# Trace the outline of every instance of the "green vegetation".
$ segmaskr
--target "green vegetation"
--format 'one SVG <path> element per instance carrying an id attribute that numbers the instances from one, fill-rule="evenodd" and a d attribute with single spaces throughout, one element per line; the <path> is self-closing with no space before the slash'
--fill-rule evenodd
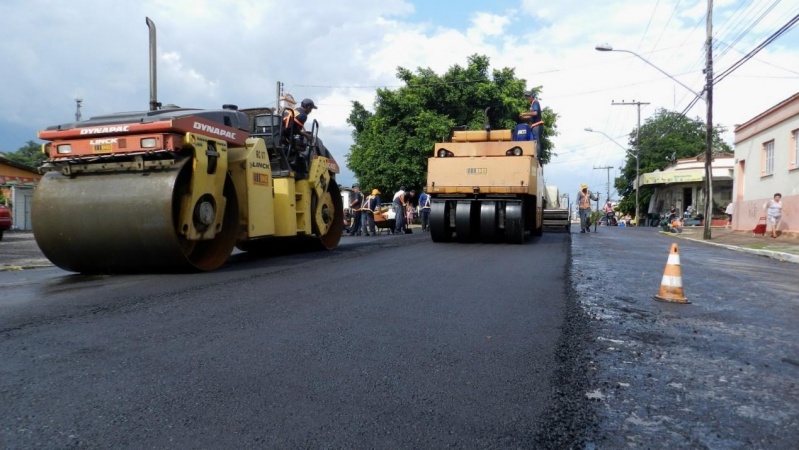
<path id="1" fill-rule="evenodd" d="M 20 148 L 15 152 L 5 154 L 4 156 L 8 159 L 17 163 L 33 168 L 41 165 L 43 159 L 43 155 L 41 151 L 41 145 L 31 140 L 29 140 L 26 145 Z"/>
<path id="2" fill-rule="evenodd" d="M 676 112 L 660 109 L 641 126 L 640 133 L 640 175 L 657 170 L 662 170 L 677 160 L 683 158 L 695 157 L 704 153 L 706 138 L 706 123 L 700 120 L 689 118 Z M 621 212 L 633 214 L 635 206 L 634 182 L 636 177 L 636 161 L 634 152 L 636 148 L 636 128 L 630 134 L 630 146 L 634 151 L 628 153 L 621 176 L 615 179 L 615 186 L 620 196 L 624 197 L 618 206 Z M 714 139 L 714 153 L 732 153 L 729 145 L 722 141 L 720 136 L 726 129 L 721 126 L 716 126 L 713 131 Z M 639 194 L 641 205 L 648 205 L 653 189 L 643 185 Z"/>
<path id="3" fill-rule="evenodd" d="M 513 68 L 505 68 L 489 73 L 489 60 L 486 56 L 472 55 L 465 68 L 455 64 L 442 77 L 428 68 L 420 68 L 414 73 L 400 66 L 396 76 L 406 84 L 397 90 L 377 89 L 374 112 L 369 111 L 360 103 L 355 101 L 347 122 L 354 127 L 353 136 L 354 143 L 347 155 L 347 164 L 364 188 L 379 188 L 384 194 L 392 192 L 401 185 L 418 189 L 426 184 L 427 158 L 432 156 L 434 143 L 448 137 L 452 126 L 465 125 L 470 129 L 483 129 L 484 111 L 489 106 L 488 116 L 492 129 L 514 128 L 519 113 L 528 109 L 523 93 L 527 88 L 525 79 L 516 79 Z M 545 135 L 542 141 L 542 162 L 547 163 L 551 158 L 553 145 L 550 139 L 557 134 L 556 127 L 557 115 L 549 108 L 543 108 Z M 541 90 L 539 86 L 532 89 L 537 92 Z"/>

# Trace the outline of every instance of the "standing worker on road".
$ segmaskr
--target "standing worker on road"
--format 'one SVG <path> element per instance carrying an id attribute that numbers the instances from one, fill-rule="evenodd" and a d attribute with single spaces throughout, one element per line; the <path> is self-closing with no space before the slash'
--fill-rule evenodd
<path id="1" fill-rule="evenodd" d="M 374 216 L 374 212 L 380 207 L 380 193 L 377 189 L 373 189 L 370 195 L 365 198 L 363 202 L 363 207 L 361 212 L 362 216 L 362 228 L 365 235 L 367 236 L 371 235 L 376 236 Z"/>
<path id="2" fill-rule="evenodd" d="M 349 234 L 351 236 L 357 235 L 361 235 L 362 218 L 362 214 L 363 196 L 360 191 L 358 183 L 352 186 L 353 190 L 353 199 L 350 204 L 353 216 L 353 222 L 352 227 Z"/>
<path id="3" fill-rule="evenodd" d="M 577 198 L 581 229 L 580 233 L 590 232 L 591 200 L 599 200 L 588 188 L 587 184 L 581 184 L 581 189 L 578 193 Z"/>
<path id="4" fill-rule="evenodd" d="M 431 210 L 430 201 L 431 197 L 426 192 L 426 188 L 423 188 L 421 194 L 419 198 L 419 205 L 421 209 L 420 216 L 421 214 L 421 223 L 422 231 L 429 231 L 429 215 Z"/>
<path id="5" fill-rule="evenodd" d="M 406 201 L 406 197 L 405 186 L 401 186 L 399 190 L 394 194 L 393 198 L 393 202 L 395 210 L 395 234 L 399 234 L 404 233 L 405 224 L 404 224 Z"/>
<path id="6" fill-rule="evenodd" d="M 540 141 L 543 129 L 543 121 L 540 104 L 537 98 L 537 94 L 532 91 L 525 91 L 524 96 L 529 103 L 529 107 L 528 111 L 522 113 L 518 116 L 523 119 L 527 119 L 533 136 L 533 140 Z"/>

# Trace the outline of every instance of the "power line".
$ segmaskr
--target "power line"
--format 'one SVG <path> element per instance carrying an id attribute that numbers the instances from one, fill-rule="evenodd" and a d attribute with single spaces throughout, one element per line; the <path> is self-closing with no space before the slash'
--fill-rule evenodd
<path id="1" fill-rule="evenodd" d="M 752 58 L 762 63 L 784 71 L 790 72 L 794 74 L 799 75 L 799 71 L 797 71 L 784 67 L 783 67 L 760 58 Z M 722 42 L 722 44 L 729 47 L 730 49 L 735 51 L 742 55 L 746 55 L 747 54 L 733 47 L 728 44 Z M 756 78 L 795 78 L 793 77 L 772 77 L 765 76 L 761 77 L 753 77 Z"/>
<path id="2" fill-rule="evenodd" d="M 750 59 L 760 51 L 782 35 L 795 25 L 799 20 L 799 14 L 797 14 L 784 25 L 746 55 L 727 69 L 716 76 L 713 80 L 713 85 L 719 82 Z"/>
<path id="3" fill-rule="evenodd" d="M 659 0 L 657 0 L 654 8 L 653 9 L 643 34 L 637 48 L 636 47 L 636 51 L 639 51 L 642 44 L 648 31 L 654 17 L 656 11 L 659 5 Z"/>
<path id="4" fill-rule="evenodd" d="M 661 32 L 652 48 L 655 49 L 659 43 L 663 35 L 679 7 L 680 4 L 682 0 L 678 0 Z"/>
<path id="5" fill-rule="evenodd" d="M 721 58 L 726 55 L 730 48 L 736 44 L 758 24 L 770 12 L 778 5 L 780 0 L 776 0 L 768 7 L 754 20 L 749 23 L 747 27 L 736 36 L 729 47 L 721 51 L 717 58 Z"/>

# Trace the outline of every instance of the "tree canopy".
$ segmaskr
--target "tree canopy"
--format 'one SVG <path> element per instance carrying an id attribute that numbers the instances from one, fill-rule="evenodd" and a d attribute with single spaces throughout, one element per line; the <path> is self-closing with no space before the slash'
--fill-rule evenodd
<path id="1" fill-rule="evenodd" d="M 41 145 L 31 140 L 29 140 L 26 145 L 20 148 L 16 152 L 6 153 L 4 156 L 9 160 L 34 168 L 42 164 L 43 156 L 41 149 Z"/>
<path id="2" fill-rule="evenodd" d="M 420 187 L 426 184 L 427 158 L 432 156 L 434 144 L 448 136 L 453 126 L 465 125 L 470 129 L 483 129 L 484 110 L 489 107 L 488 115 L 492 129 L 514 128 L 519 113 L 528 109 L 523 93 L 526 89 L 526 81 L 515 77 L 514 68 L 505 68 L 489 73 L 489 57 L 474 55 L 469 57 L 466 67 L 455 65 L 441 76 L 428 68 L 418 68 L 415 73 L 399 66 L 397 76 L 405 85 L 395 90 L 377 89 L 374 112 L 370 112 L 360 103 L 355 100 L 348 122 L 353 128 L 353 144 L 347 156 L 347 165 L 365 188 L 377 188 L 384 192 L 391 192 L 399 186 Z M 551 158 L 553 145 L 550 139 L 556 135 L 556 114 L 548 107 L 542 110 L 545 131 L 542 141 L 541 161 L 546 164 Z M 538 93 L 542 88 L 538 86 L 531 89 Z"/>
<path id="3" fill-rule="evenodd" d="M 640 145 L 636 145 L 637 128 L 632 130 L 629 136 L 629 143 L 632 151 L 628 152 L 621 175 L 615 181 L 615 186 L 619 194 L 624 197 L 618 206 L 621 212 L 633 214 L 635 207 L 634 185 L 636 176 L 636 167 L 635 150 L 640 151 L 640 174 L 661 170 L 674 163 L 677 159 L 695 157 L 704 153 L 706 145 L 706 123 L 698 119 L 692 119 L 682 114 L 664 109 L 659 109 L 654 115 L 650 116 L 640 128 Z M 721 139 L 720 134 L 726 131 L 725 126 L 715 125 L 713 131 L 713 153 L 732 153 L 731 147 Z M 642 186 L 639 194 L 641 205 L 647 205 L 654 189 Z"/>

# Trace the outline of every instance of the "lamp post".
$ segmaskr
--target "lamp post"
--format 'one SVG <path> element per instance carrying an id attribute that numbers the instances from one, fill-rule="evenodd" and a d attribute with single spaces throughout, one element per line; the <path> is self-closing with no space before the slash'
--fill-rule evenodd
<path id="1" fill-rule="evenodd" d="M 595 48 L 598 51 L 608 52 L 612 51 L 632 54 L 644 62 L 657 70 L 685 88 L 696 96 L 704 100 L 706 99 L 702 94 L 695 91 L 677 79 L 655 65 L 637 53 L 632 51 L 620 49 L 615 49 L 610 45 L 608 44 L 596 45 Z"/>
<path id="2" fill-rule="evenodd" d="M 635 52 L 627 50 L 615 49 L 610 44 L 604 44 L 595 46 L 595 50 L 606 52 L 613 51 L 627 53 L 631 54 L 657 70 L 685 88 L 699 98 L 705 101 L 707 105 L 707 135 L 705 153 L 705 208 L 704 233 L 703 238 L 708 240 L 711 239 L 712 204 L 713 200 L 712 195 L 712 168 L 711 166 L 712 156 L 712 44 L 711 30 L 712 28 L 712 0 L 708 0 L 707 31 L 707 64 L 705 69 L 705 73 L 707 78 L 706 86 L 702 93 L 697 92 Z M 708 94 L 705 96 L 701 95 L 704 93 Z"/>
<path id="3" fill-rule="evenodd" d="M 640 226 L 639 221 L 640 217 L 639 212 L 639 182 L 640 172 L 639 149 L 636 149 L 636 152 L 634 153 L 636 161 L 636 176 L 635 185 L 636 189 L 635 208 L 636 226 Z M 591 128 L 584 128 L 585 131 L 598 133 L 603 135 L 607 138 L 626 151 L 629 150 L 610 136 L 603 132 L 598 130 L 594 130 Z"/>

